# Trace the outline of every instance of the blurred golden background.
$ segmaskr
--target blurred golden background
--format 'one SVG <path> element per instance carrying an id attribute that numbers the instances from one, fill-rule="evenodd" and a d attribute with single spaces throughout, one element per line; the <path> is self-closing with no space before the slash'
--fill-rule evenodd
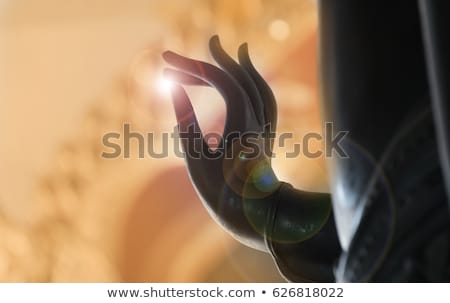
<path id="1" fill-rule="evenodd" d="M 291 131 L 298 137 L 309 131 L 322 132 L 318 103 L 317 56 L 317 21 L 315 0 L 188 1 L 114 0 L 1 0 L 0 5 L 0 251 L 0 281 L 69 282 L 283 282 L 270 256 L 244 247 L 221 230 L 203 208 L 190 183 L 183 160 L 172 155 L 162 159 L 149 158 L 139 159 L 134 152 L 130 159 L 103 159 L 102 136 L 109 132 L 123 133 L 123 124 L 128 122 L 133 132 L 154 133 L 157 138 L 163 132 L 172 132 L 176 123 L 169 94 L 161 88 L 162 51 L 169 49 L 190 57 L 209 61 L 208 38 L 218 33 L 226 50 L 234 56 L 240 43 L 248 42 L 252 59 L 273 89 L 279 104 L 278 132 Z M 279 157 L 273 160 L 278 177 L 302 189 L 327 190 L 324 158 L 308 159 L 302 156 L 295 159 L 283 158 L 280 147 Z M 225 107 L 219 95 L 210 88 L 189 89 L 201 125 L 206 129 L 220 129 Z"/>

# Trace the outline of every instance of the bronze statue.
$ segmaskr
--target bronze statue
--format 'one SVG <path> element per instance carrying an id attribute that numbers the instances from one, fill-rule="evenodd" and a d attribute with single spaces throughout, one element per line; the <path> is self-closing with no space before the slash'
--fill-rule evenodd
<path id="1" fill-rule="evenodd" d="M 449 8 L 445 1 L 421 1 L 420 7 L 408 0 L 394 2 L 345 0 L 341 1 L 321 0 L 319 6 L 322 92 L 325 121 L 331 121 L 336 129 L 349 132 L 342 145 L 349 157 L 335 157 L 330 161 L 331 179 L 331 194 L 304 192 L 278 180 L 271 166 L 270 156 L 277 119 L 275 98 L 270 88 L 252 64 L 246 44 L 240 45 L 237 63 L 223 50 L 217 36 L 210 38 L 210 52 L 220 68 L 207 63 L 183 57 L 172 52 L 165 52 L 162 57 L 176 69 L 167 69 L 164 73 L 178 83 L 173 89 L 173 99 L 180 133 L 192 182 L 212 217 L 237 239 L 246 245 L 271 253 L 281 272 L 289 281 L 450 281 L 450 240 L 448 204 L 449 175 L 448 114 L 449 67 L 448 60 L 449 38 L 442 33 L 449 20 L 441 16 Z M 205 142 L 190 101 L 181 85 L 207 85 L 216 88 L 225 99 L 227 114 L 223 139 L 216 150 L 211 150 Z"/>

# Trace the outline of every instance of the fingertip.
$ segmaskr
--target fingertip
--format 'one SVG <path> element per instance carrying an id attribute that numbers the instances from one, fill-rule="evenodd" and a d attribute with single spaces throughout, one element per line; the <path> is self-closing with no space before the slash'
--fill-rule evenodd
<path id="1" fill-rule="evenodd" d="M 177 86 L 179 86 L 185 84 L 183 81 L 185 77 L 190 77 L 190 76 L 178 70 L 171 68 L 164 68 L 163 71 L 163 77 L 168 80 L 172 83 L 172 87 Z"/>
<path id="2" fill-rule="evenodd" d="M 209 44 L 214 43 L 220 43 L 220 40 L 218 35 L 216 34 L 211 37 L 209 42 L 211 43 Z"/>
<path id="3" fill-rule="evenodd" d="M 170 68 L 164 68 L 163 71 L 163 77 L 168 79 L 172 80 L 172 75 L 174 70 Z"/>
<path id="4" fill-rule="evenodd" d="M 245 42 L 241 44 L 239 48 L 240 53 L 241 52 L 248 53 L 248 44 L 249 43 Z"/>
<path id="5" fill-rule="evenodd" d="M 168 60 L 173 52 L 168 50 L 166 52 L 165 50 L 162 54 L 163 59 Z"/>
<path id="6" fill-rule="evenodd" d="M 209 42 L 209 46 L 211 53 L 213 56 L 214 57 L 216 56 L 216 52 L 219 51 L 223 50 L 222 49 L 220 41 L 218 35 L 215 35 L 211 37 Z"/>
<path id="7" fill-rule="evenodd" d="M 178 59 L 179 60 L 182 56 L 172 51 L 166 51 L 162 53 L 162 55 L 163 59 L 168 63 L 172 65 L 176 65 Z"/>
<path id="8" fill-rule="evenodd" d="M 244 43 L 242 44 L 241 44 L 238 50 L 238 57 L 239 61 L 241 64 L 246 63 L 251 63 L 248 51 L 248 43 Z"/>

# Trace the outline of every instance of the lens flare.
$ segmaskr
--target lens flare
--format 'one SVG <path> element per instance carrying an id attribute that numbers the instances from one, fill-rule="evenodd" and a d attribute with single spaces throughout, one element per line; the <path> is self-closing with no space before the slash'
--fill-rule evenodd
<path id="1" fill-rule="evenodd" d="M 163 95 L 169 95 L 173 86 L 173 81 L 170 79 L 166 77 L 160 77 L 156 82 L 156 87 L 160 94 Z"/>

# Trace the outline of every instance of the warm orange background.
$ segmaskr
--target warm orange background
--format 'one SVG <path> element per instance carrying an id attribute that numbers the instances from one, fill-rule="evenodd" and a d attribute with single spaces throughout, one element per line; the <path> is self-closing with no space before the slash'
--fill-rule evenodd
<path id="1" fill-rule="evenodd" d="M 101 158 L 103 133 L 122 132 L 123 123 L 129 123 L 133 131 L 159 133 L 172 131 L 175 124 L 170 98 L 161 89 L 159 81 L 163 64 L 160 53 L 169 48 L 187 56 L 210 61 L 206 43 L 211 35 L 218 34 L 226 50 L 234 56 L 240 43 L 248 41 L 253 61 L 275 91 L 279 106 L 279 131 L 292 131 L 297 137 L 309 131 L 321 131 L 318 102 L 316 16 L 315 1 L 281 0 L 214 1 L 88 0 L 67 1 L 51 0 L 2 0 L 0 7 L 0 281 L 140 281 L 203 282 L 207 281 L 264 282 L 282 281 L 269 255 L 243 247 L 219 228 L 202 207 L 188 179 L 183 160 L 171 156 L 165 159 L 139 158 L 108 160 Z M 326 174 L 323 159 L 289 158 L 280 156 L 273 161 L 278 177 L 303 189 L 326 190 Z M 204 129 L 214 129 L 223 119 L 224 104 L 215 91 L 204 89 L 189 90 L 200 121 Z"/>

